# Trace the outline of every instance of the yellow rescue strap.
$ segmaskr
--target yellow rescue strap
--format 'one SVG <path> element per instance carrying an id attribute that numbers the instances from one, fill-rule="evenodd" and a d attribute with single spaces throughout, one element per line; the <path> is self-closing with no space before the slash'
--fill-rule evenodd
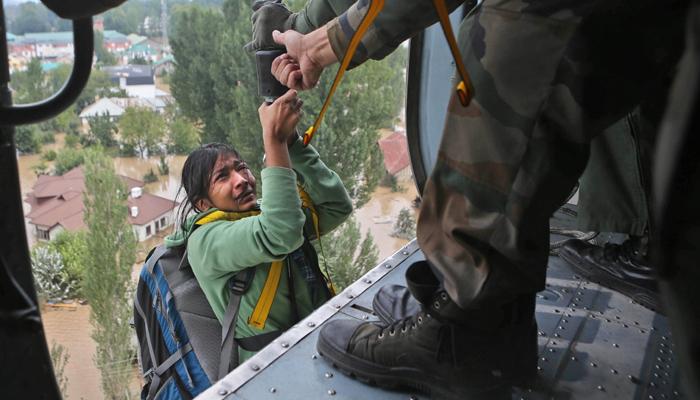
<path id="1" fill-rule="evenodd" d="M 362 38 L 367 30 L 384 6 L 384 0 L 371 0 L 368 11 L 356 31 L 353 35 L 347 48 L 328 94 L 325 100 L 321 110 L 312 126 L 305 131 L 303 138 L 303 142 L 304 146 L 308 145 L 315 133 L 318 129 L 330 103 L 331 99 L 345 72 Z"/>
<path id="2" fill-rule="evenodd" d="M 249 325 L 259 329 L 264 329 L 281 277 L 284 260 L 272 262 L 264 285 L 255 307 L 248 321 Z M 218 210 L 210 213 L 202 217 L 195 222 L 196 226 L 220 220 L 234 221 L 261 214 L 261 210 L 255 210 L 243 212 L 227 212 Z M 310 210 L 312 216 L 312 220 L 315 232 L 320 244 L 320 232 L 318 215 L 309 195 L 303 189 L 299 184 L 297 186 L 302 203 L 302 207 Z M 332 284 L 331 282 L 331 289 L 333 294 Z"/>
<path id="3" fill-rule="evenodd" d="M 455 38 L 450 21 L 448 10 L 443 0 L 432 0 L 439 18 L 440 22 L 442 28 L 449 46 L 461 80 L 456 87 L 456 91 L 461 104 L 465 107 L 469 105 L 474 93 L 474 89 L 470 80 L 469 76 L 463 63 L 462 57 Z"/>

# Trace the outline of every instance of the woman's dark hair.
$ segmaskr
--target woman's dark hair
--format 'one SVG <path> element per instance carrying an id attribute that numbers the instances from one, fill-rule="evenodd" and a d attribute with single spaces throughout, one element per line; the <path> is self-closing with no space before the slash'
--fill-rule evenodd
<path id="1" fill-rule="evenodd" d="M 180 193 L 184 190 L 186 198 L 180 204 L 177 214 L 178 226 L 184 231 L 187 217 L 193 211 L 199 211 L 196 206 L 197 202 L 203 199 L 207 199 L 210 186 L 210 182 L 213 171 L 217 161 L 221 157 L 228 157 L 233 156 L 241 160 L 240 154 L 233 147 L 226 144 L 218 143 L 211 143 L 203 145 L 190 153 L 185 162 L 182 170 L 181 185 L 177 192 L 176 199 L 180 198 Z"/>

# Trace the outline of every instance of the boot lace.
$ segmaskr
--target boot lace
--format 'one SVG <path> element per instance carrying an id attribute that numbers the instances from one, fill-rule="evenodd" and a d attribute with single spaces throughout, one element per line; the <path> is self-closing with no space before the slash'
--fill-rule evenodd
<path id="1" fill-rule="evenodd" d="M 394 322 L 381 329 L 377 336 L 378 339 L 382 339 L 387 335 L 392 337 L 396 335 L 397 331 L 399 331 L 402 333 L 406 333 L 407 331 L 415 329 L 418 325 L 422 324 L 427 315 L 421 312 L 419 313 Z"/>

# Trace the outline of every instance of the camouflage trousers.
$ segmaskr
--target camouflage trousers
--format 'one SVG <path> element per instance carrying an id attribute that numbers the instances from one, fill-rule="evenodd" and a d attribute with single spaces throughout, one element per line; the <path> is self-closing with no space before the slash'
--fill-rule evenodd
<path id="1" fill-rule="evenodd" d="M 586 165 L 591 140 L 608 126 L 620 119 L 667 78 L 678 59 L 682 47 L 685 1 L 664 2 L 615 0 L 593 1 L 484 0 L 461 25 L 458 39 L 463 57 L 475 89 L 475 96 L 468 108 L 461 106 L 453 94 L 449 105 L 437 162 L 424 190 L 423 202 L 418 221 L 418 242 L 426 256 L 442 276 L 448 293 L 463 309 L 507 301 L 522 293 L 532 293 L 544 289 L 549 241 L 549 217 L 566 199 Z"/>

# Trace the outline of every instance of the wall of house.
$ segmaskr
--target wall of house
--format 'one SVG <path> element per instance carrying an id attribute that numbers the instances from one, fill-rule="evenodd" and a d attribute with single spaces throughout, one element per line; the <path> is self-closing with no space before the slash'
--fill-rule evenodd
<path id="1" fill-rule="evenodd" d="M 49 233 L 49 240 L 52 241 L 62 232 L 65 230 L 61 225 L 57 225 L 57 226 L 50 230 Z"/>
<path id="2" fill-rule="evenodd" d="M 160 231 L 172 225 L 173 221 L 173 214 L 169 211 L 159 216 L 155 219 L 146 224 L 142 225 L 132 225 L 135 234 L 139 242 L 143 241 L 153 236 Z M 149 226 L 150 228 L 150 234 L 147 233 Z"/>
<path id="3" fill-rule="evenodd" d="M 128 85 L 124 87 L 129 97 L 152 98 L 156 97 L 156 89 L 155 85 Z"/>

